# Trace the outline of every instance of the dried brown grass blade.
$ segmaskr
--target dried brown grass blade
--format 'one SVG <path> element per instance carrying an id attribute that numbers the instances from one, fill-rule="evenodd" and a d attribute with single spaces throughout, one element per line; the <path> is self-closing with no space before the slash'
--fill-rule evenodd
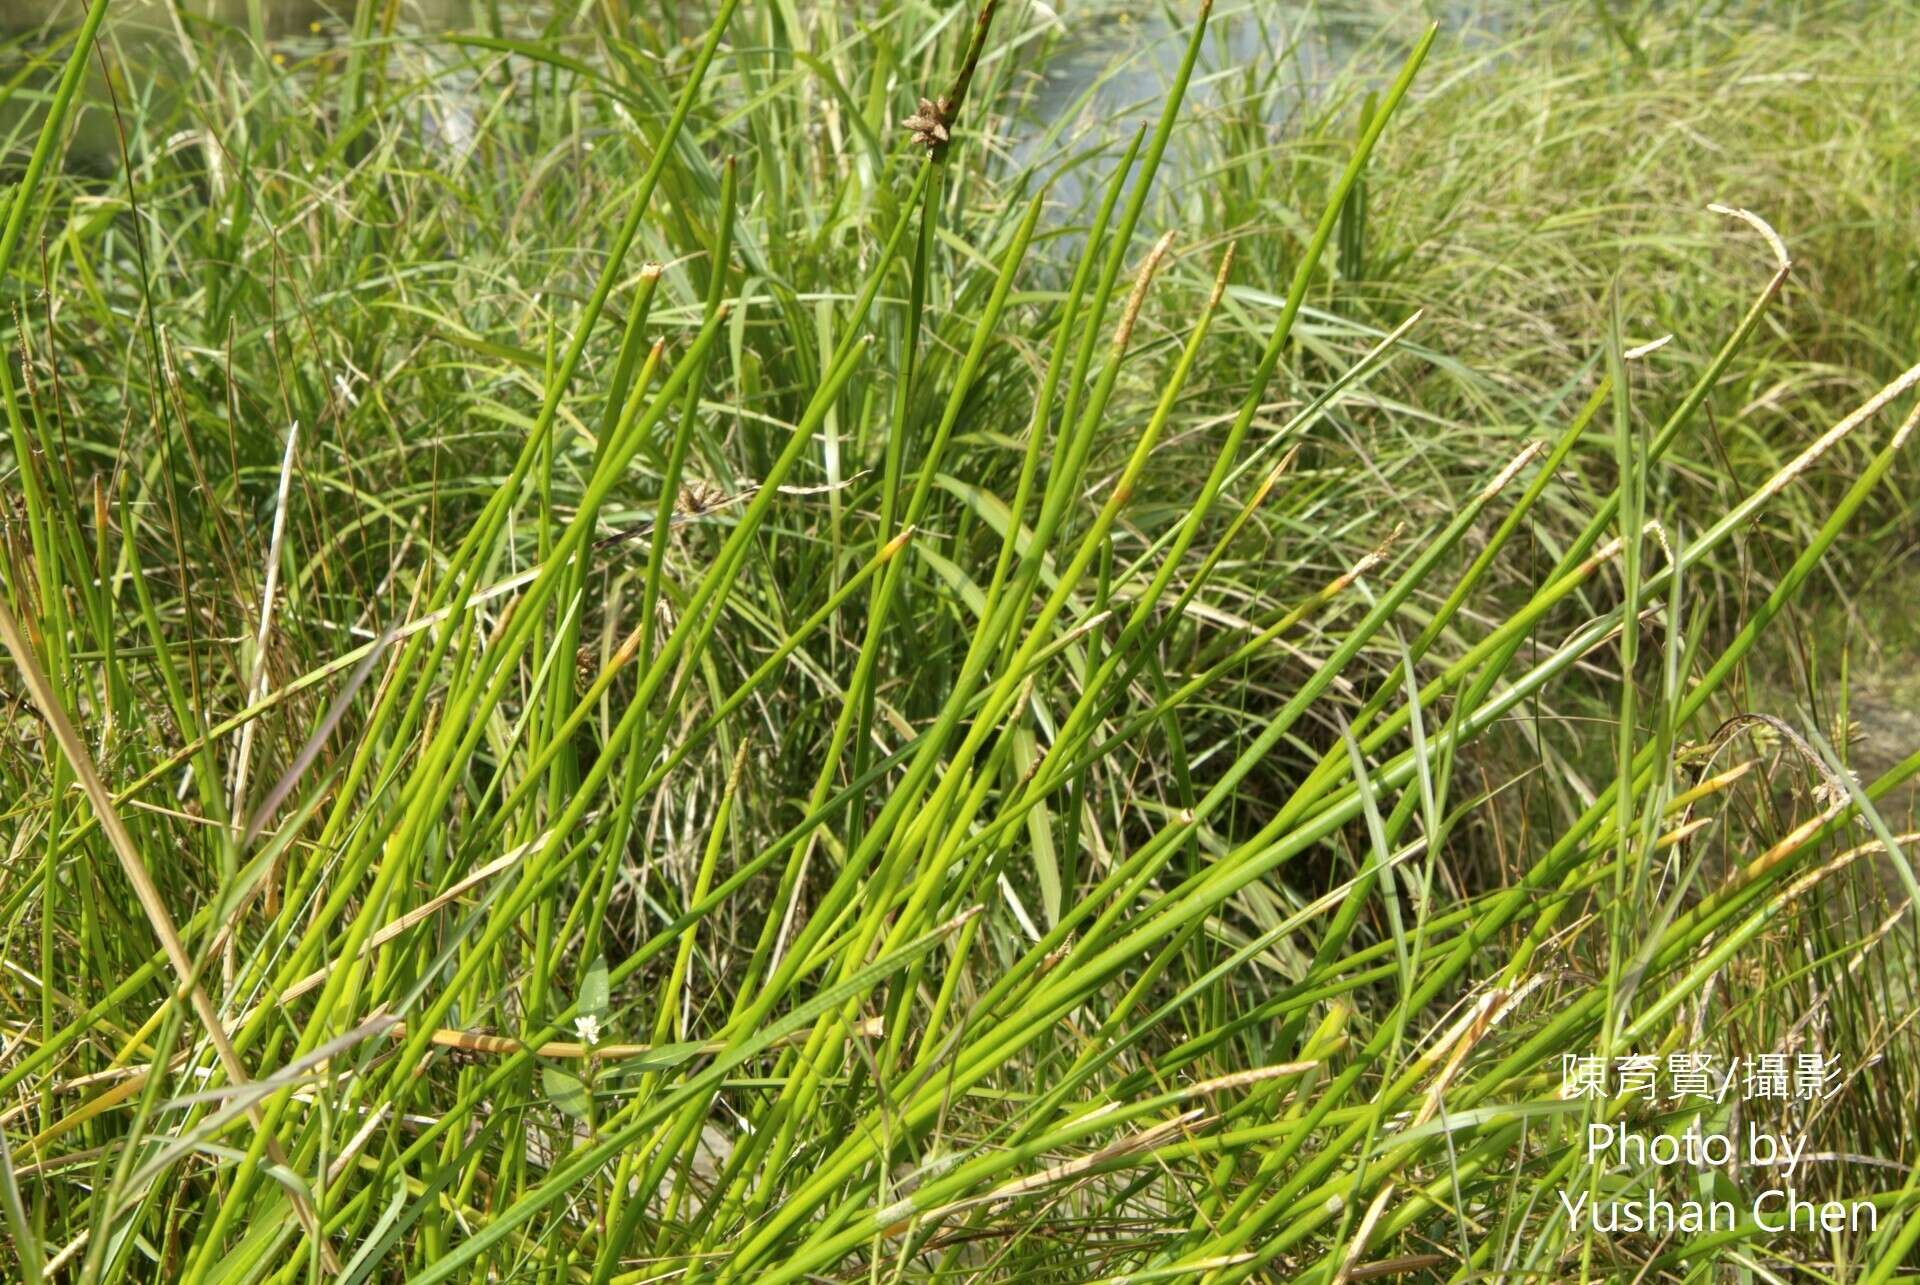
<path id="1" fill-rule="evenodd" d="M 230 1081 L 236 1086 L 247 1084 L 250 1078 L 203 987 L 171 916 L 84 743 L 59 702 L 9 607 L 0 599 L 0 639 L 11 654 L 32 699 L 91 802 L 100 823 L 150 923 L 208 1035 Z M 290 1192 L 296 1214 L 320 1248 L 329 1272 L 339 1269 L 310 1203 L 302 1193 Z M 272 1162 L 285 1168 L 289 1164 L 276 1138 L 270 1135 L 265 1138 L 265 1151 Z M 264 1126 L 264 1117 L 257 1104 L 249 1107 L 247 1115 L 257 1130 Z"/>

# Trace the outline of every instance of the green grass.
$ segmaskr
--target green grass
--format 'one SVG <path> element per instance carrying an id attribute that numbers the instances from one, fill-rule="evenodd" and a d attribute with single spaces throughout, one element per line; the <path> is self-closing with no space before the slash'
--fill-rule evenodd
<path id="1" fill-rule="evenodd" d="M 14 41 L 0 272 L 9 297 L 0 668 L 0 1226 L 26 1280 L 1366 1280 L 1909 1280 L 1919 1239 L 1910 745 L 1879 775 L 1853 776 L 1851 587 L 1880 581 L 1914 543 L 1908 440 L 1920 414 L 1912 169 L 1914 15 L 1789 7 L 1777 20 L 1552 8 L 1480 40 L 1372 19 L 1338 71 L 1304 90 L 1292 69 L 1325 28 L 1265 7 L 1132 15 L 1155 45 L 1114 82 L 1142 100 L 1137 131 L 1100 97 L 1040 114 L 1037 78 L 1070 65 L 1082 15 L 1024 7 L 602 3 L 557 14 L 481 3 L 422 33 L 370 1 L 305 33 L 279 14 L 76 31 L 79 13 Z M 1801 1132 L 1824 1158 L 1793 1177 L 1803 1195 L 1874 1202 L 1875 1232 L 1609 1235 L 1567 1225 L 1559 1197 L 1716 1192 L 1747 1206 L 1774 1174 L 1606 1169 L 1581 1144 L 1598 1123 Z M 1693 1050 L 1834 1057 L 1847 1078 L 1821 1103 L 1561 1099 L 1562 1058 Z M 899 122 L 945 96 L 952 141 L 929 150 Z"/>

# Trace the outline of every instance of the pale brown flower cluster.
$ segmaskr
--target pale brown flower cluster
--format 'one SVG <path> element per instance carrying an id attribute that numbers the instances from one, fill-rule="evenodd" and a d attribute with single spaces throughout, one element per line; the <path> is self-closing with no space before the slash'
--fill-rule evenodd
<path id="1" fill-rule="evenodd" d="M 918 100 L 916 113 L 902 121 L 902 126 L 908 130 L 916 141 L 933 153 L 949 141 L 948 120 L 948 105 L 945 99 L 934 101 L 923 97 Z"/>

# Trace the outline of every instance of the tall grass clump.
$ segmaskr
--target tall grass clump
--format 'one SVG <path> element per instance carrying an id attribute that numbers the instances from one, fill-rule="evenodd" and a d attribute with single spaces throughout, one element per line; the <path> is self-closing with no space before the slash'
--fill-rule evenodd
<path id="1" fill-rule="evenodd" d="M 1841 724 L 1754 704 L 1747 676 L 1825 567 L 1885 515 L 1920 409 L 1912 334 L 1819 349 L 1844 374 L 1794 392 L 1805 433 L 1727 387 L 1789 357 L 1800 266 L 1759 191 L 1714 192 L 1721 234 L 1660 251 L 1710 289 L 1648 333 L 1659 282 L 1615 267 L 1537 350 L 1481 344 L 1468 270 L 1411 247 L 1426 215 L 1400 202 L 1481 200 L 1471 166 L 1433 141 L 1463 83 L 1435 28 L 1366 44 L 1368 83 L 1268 154 L 1266 109 L 1213 64 L 1208 4 L 1169 19 L 1165 81 L 1138 127 L 1081 134 L 1030 117 L 1063 20 L 1035 5 L 789 6 L 462 8 L 429 34 L 372 0 L 302 30 L 253 5 L 117 27 L 100 0 L 20 37 L 0 274 L 8 294 L 0 757 L 0 1224 L 24 1280 L 1049 1280 L 1902 1279 L 1916 1259 L 1914 840 L 1895 811 L 1920 752 L 1861 779 Z M 1752 1197 L 1781 1180 L 1756 1166 L 1622 1169 L 1584 1144 L 1597 1126 L 1808 1137 L 1796 1191 L 1857 1210 L 1849 1228 L 1782 1237 L 1761 1222 L 1644 1236 L 1570 1220 L 1564 1199 Z M 1568 1093 L 1566 1064 L 1701 1049 L 1843 1067 L 1818 1101 Z M 1587 27 L 1626 99 L 1659 74 L 1652 34 Z M 1223 171 L 1188 146 L 1195 103 L 1229 149 Z M 1765 445 L 1718 464 L 1701 443 L 1732 433 Z M 1496 146 L 1509 129 L 1498 103 L 1472 125 Z"/>
<path id="2" fill-rule="evenodd" d="M 1320 302 L 1344 325 L 1389 329 L 1419 311 L 1423 343 L 1442 330 L 1441 360 L 1401 363 L 1373 385 L 1389 403 L 1331 448 L 1349 470 L 1362 443 L 1402 494 L 1451 493 L 1463 468 L 1489 466 L 1546 411 L 1581 393 L 1614 293 L 1629 343 L 1675 336 L 1675 346 L 1642 371 L 1640 398 L 1659 417 L 1685 397 L 1712 350 L 1684 339 L 1711 332 L 1745 304 L 1749 279 L 1770 257 L 1711 206 L 1752 203 L 1788 238 L 1795 265 L 1764 322 L 1729 361 L 1656 484 L 1680 511 L 1724 509 L 1845 410 L 1910 364 L 1920 338 L 1909 138 L 1920 91 L 1903 69 L 1915 55 L 1920 29 L 1899 6 L 1785 6 L 1760 12 L 1681 4 L 1654 8 L 1610 31 L 1590 6 L 1491 6 L 1423 76 L 1425 87 L 1383 140 L 1360 200 L 1350 199 Z M 1209 112 L 1189 123 L 1190 175 L 1173 197 L 1182 217 L 1238 242 L 1243 260 L 1269 274 L 1295 254 L 1302 233 L 1289 199 L 1320 191 L 1376 88 L 1362 55 L 1322 74 L 1308 93 L 1272 68 L 1314 41 L 1292 24 L 1263 24 Z M 1869 500 L 1863 521 L 1881 538 L 1843 542 L 1821 574 L 1831 588 L 1853 589 L 1883 574 L 1886 560 L 1861 554 L 1914 546 L 1913 496 L 1897 479 Z M 1802 544 L 1872 453 L 1865 441 L 1844 445 L 1766 520 L 1769 530 Z M 1722 629 L 1734 629 L 1764 592 L 1772 555 L 1741 542 L 1709 566 Z M 1400 34 L 1389 21 L 1343 32 L 1366 53 Z M 1594 441 L 1571 461 L 1580 473 L 1611 469 L 1611 450 Z M 1871 618 L 1858 622 L 1870 638 L 1894 622 Z"/>

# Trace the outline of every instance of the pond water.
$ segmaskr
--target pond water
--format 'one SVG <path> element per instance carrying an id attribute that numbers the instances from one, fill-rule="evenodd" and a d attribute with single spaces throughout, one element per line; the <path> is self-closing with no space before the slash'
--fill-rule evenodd
<path id="1" fill-rule="evenodd" d="M 205 18 L 243 30 L 253 30 L 255 23 L 270 38 L 310 29 L 313 23 L 348 25 L 354 7 L 350 0 L 328 4 L 325 0 L 186 0 L 179 5 L 186 26 L 195 18 Z M 0 30 L 19 32 L 42 26 L 63 27 L 78 22 L 88 6 L 84 0 L 0 0 Z M 113 0 L 106 23 L 110 35 L 124 37 L 175 30 L 174 0 Z M 472 6 L 465 0 L 400 0 L 399 22 L 410 27 L 440 27 Z"/>
<path id="2" fill-rule="evenodd" d="M 1429 21 L 1440 21 L 1449 43 L 1476 43 L 1507 24 L 1501 20 L 1532 7 L 1523 0 L 1216 0 L 1206 42 L 1187 94 L 1183 120 L 1163 165 L 1162 188 L 1187 184 L 1213 165 L 1209 115 L 1229 102 L 1277 130 L 1351 64 L 1384 82 Z M 1157 117 L 1183 55 L 1193 1 L 1113 0 L 1042 7 L 1014 1 L 1004 8 L 1026 26 L 1051 19 L 1057 32 L 1043 59 L 1032 42 L 1020 53 L 1026 108 L 1010 130 L 1013 143 L 1002 162 L 1010 172 L 1122 146 L 1137 124 Z M 125 65 L 211 40 L 222 27 L 294 57 L 345 37 L 361 0 L 113 0 L 104 29 L 107 45 Z M 555 12 L 552 0 L 382 0 L 380 18 L 391 12 L 395 33 L 429 36 L 453 29 L 534 32 Z M 88 0 L 0 0 L 0 36 L 15 47 L 0 51 L 0 74 L 10 71 L 26 48 L 82 19 Z M 82 112 L 67 156 L 84 168 L 117 169 L 117 135 L 106 111 Z M 422 133 L 458 149 L 467 140 L 459 122 L 468 112 L 457 75 L 439 84 L 433 108 L 421 114 Z M 1051 188 L 1050 218 L 1069 222 L 1097 189 L 1106 165 L 1064 164 Z M 37 95 L 0 103 L 0 149 L 21 150 L 39 126 Z M 105 102 L 97 63 L 90 67 L 89 102 Z M 707 5 L 685 5 L 690 28 Z"/>
<path id="3" fill-rule="evenodd" d="M 349 36 L 357 0 L 112 0 L 103 24 L 101 41 L 107 62 L 136 69 L 153 59 L 178 60 L 189 47 L 202 54 L 224 35 L 236 42 L 252 41 L 290 59 Z M 455 29 L 487 30 L 498 10 L 505 30 L 516 34 L 551 9 L 547 4 L 531 5 L 519 0 L 392 0 L 395 33 L 429 35 Z M 15 75 L 30 50 L 47 49 L 53 36 L 68 33 L 85 17 L 89 0 L 0 0 L 0 81 Z M 109 113 L 99 59 L 91 59 L 67 153 L 67 163 L 82 170 L 118 169 L 118 137 Z M 26 152 L 40 126 L 45 99 L 36 91 L 56 80 L 68 49 L 63 44 L 23 81 L 29 92 L 0 97 L 0 145 L 15 161 Z M 449 106 L 442 101 L 438 114 L 423 113 L 421 126 L 428 135 L 436 133 Z M 122 107 L 126 89 L 116 77 Z"/>
<path id="4" fill-rule="evenodd" d="M 1441 20 L 1449 41 L 1473 41 L 1500 27 L 1500 13 L 1515 10 L 1517 0 L 1442 0 L 1396 5 L 1380 0 L 1354 0 L 1347 6 L 1296 0 L 1217 0 L 1203 53 L 1187 95 L 1189 121 L 1224 101 L 1259 94 L 1267 117 L 1275 125 L 1351 61 L 1389 75 L 1428 21 Z M 1102 4 L 1027 11 L 1021 20 L 1032 23 L 1041 13 L 1054 12 L 1059 36 L 1040 69 L 1029 72 L 1028 113 L 1016 128 L 1011 161 L 1016 168 L 1066 146 L 1076 152 L 1125 137 L 1139 120 L 1156 116 L 1184 52 L 1187 19 L 1162 4 Z M 338 39 L 350 29 L 357 0 L 113 0 L 105 26 L 106 41 L 125 59 L 138 59 L 144 47 L 162 50 L 208 39 L 217 26 L 296 50 L 312 41 Z M 395 31 L 427 35 L 451 29 L 536 28 L 553 12 L 550 0 L 394 0 Z M 33 46 L 39 33 L 69 28 L 83 17 L 87 0 L 0 0 L 0 34 Z M 75 140 L 78 158 L 110 157 L 112 134 L 96 121 Z M 1064 175 L 1055 192 L 1061 207 L 1076 207 L 1085 179 L 1075 170 Z M 0 138 L 18 129 L 25 106 L 0 109 Z M 1183 139 L 1168 160 L 1176 173 L 1192 144 Z"/>
<path id="5" fill-rule="evenodd" d="M 1522 6 L 1514 0 L 1461 0 L 1397 5 L 1359 0 L 1347 6 L 1285 0 L 1218 0 L 1184 100 L 1186 129 L 1176 135 L 1165 164 L 1173 181 L 1209 161 L 1192 126 L 1226 103 L 1256 97 L 1261 118 L 1278 132 L 1332 80 L 1357 66 L 1384 86 L 1428 24 L 1438 20 L 1449 44 L 1474 46 L 1495 39 Z M 1138 13 L 1083 22 L 1064 17 L 1062 42 L 1047 62 L 1030 99 L 1030 119 L 1009 159 L 1016 170 L 1073 140 L 1075 153 L 1092 144 L 1123 144 L 1139 124 L 1156 118 L 1178 73 L 1191 31 L 1182 15 L 1158 5 Z M 1060 205 L 1072 210 L 1089 194 L 1089 176 L 1071 169 L 1055 187 Z"/>

